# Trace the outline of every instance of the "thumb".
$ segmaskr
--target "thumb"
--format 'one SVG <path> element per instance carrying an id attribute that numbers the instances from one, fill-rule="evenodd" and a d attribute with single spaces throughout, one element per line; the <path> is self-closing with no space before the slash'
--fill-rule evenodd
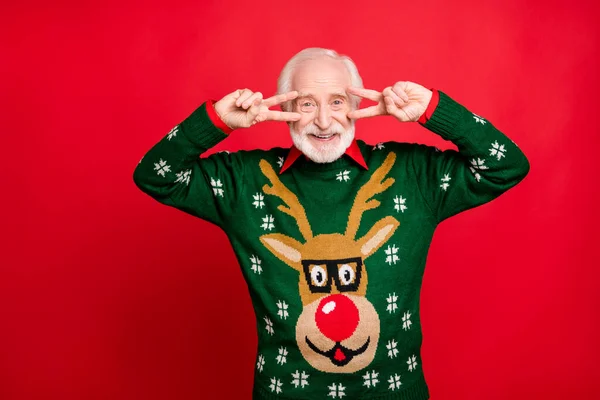
<path id="1" fill-rule="evenodd" d="M 258 122 L 257 117 L 259 116 L 261 107 L 262 99 L 258 98 L 253 101 L 246 114 L 247 116 L 247 120 L 250 125 L 252 125 Z"/>

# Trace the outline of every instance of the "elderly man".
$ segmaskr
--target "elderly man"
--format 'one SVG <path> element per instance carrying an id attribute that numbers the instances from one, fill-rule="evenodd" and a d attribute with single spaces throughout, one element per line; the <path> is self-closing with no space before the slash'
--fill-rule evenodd
<path id="1" fill-rule="evenodd" d="M 428 248 L 436 226 L 447 217 L 492 200 L 524 178 L 530 166 L 518 147 L 483 117 L 473 114 L 442 92 L 410 82 L 399 82 L 379 92 L 365 89 L 353 61 L 333 51 L 313 48 L 301 51 L 287 63 L 279 78 L 277 95 L 265 99 L 260 92 L 239 89 L 214 103 L 206 102 L 172 130 L 143 157 L 133 174 L 137 186 L 157 200 L 218 225 L 227 233 L 249 287 L 259 330 L 253 399 L 381 399 L 426 400 L 429 396 L 420 358 L 422 335 L 419 314 L 419 295 Z M 391 115 L 402 122 L 416 122 L 458 145 L 459 151 L 443 151 L 422 145 L 387 142 L 373 146 L 354 139 L 354 119 L 379 115 Z M 216 154 L 203 158 L 198 157 L 235 130 L 270 120 L 287 122 L 295 147 Z M 377 105 L 359 110 L 360 98 L 372 99 Z M 283 111 L 270 110 L 280 104 Z"/>

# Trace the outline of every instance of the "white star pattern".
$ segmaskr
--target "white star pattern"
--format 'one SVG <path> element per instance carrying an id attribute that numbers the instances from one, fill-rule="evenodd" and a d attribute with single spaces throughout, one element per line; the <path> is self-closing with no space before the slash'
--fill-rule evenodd
<path id="1" fill-rule="evenodd" d="M 277 165 L 281 168 L 283 166 L 284 162 L 284 157 L 278 157 Z"/>
<path id="2" fill-rule="evenodd" d="M 265 359 L 263 355 L 259 355 L 258 358 L 256 367 L 261 373 L 263 370 L 263 368 L 265 363 Z"/>
<path id="3" fill-rule="evenodd" d="M 218 178 L 215 182 L 215 179 L 211 177 L 211 181 L 210 182 L 213 189 L 214 195 L 217 196 L 224 197 L 224 194 L 223 185 L 219 179 Z"/>
<path id="4" fill-rule="evenodd" d="M 480 181 L 481 177 L 477 170 L 486 170 L 489 168 L 483 164 L 485 164 L 485 160 L 484 159 L 476 158 L 478 159 L 473 159 L 470 161 L 471 165 L 469 168 L 472 173 L 473 173 L 475 177 L 478 182 Z"/>
<path id="5" fill-rule="evenodd" d="M 487 121 L 485 119 L 473 113 L 473 116 L 476 122 L 477 123 L 481 123 L 483 126 Z"/>
<path id="6" fill-rule="evenodd" d="M 416 358 L 416 356 L 414 355 L 410 357 L 409 357 L 407 362 L 409 371 L 414 371 L 417 365 Z"/>
<path id="7" fill-rule="evenodd" d="M 401 196 L 396 196 L 394 199 L 394 204 L 395 202 L 394 208 L 397 212 L 401 212 L 404 213 L 404 212 L 407 208 L 406 203 L 406 199 Z"/>
<path id="8" fill-rule="evenodd" d="M 274 333 L 273 324 L 271 320 L 267 317 L 265 315 L 264 320 L 266 324 L 265 328 L 270 335 L 272 336 Z"/>
<path id="9" fill-rule="evenodd" d="M 281 393 L 282 391 L 281 386 L 282 388 L 282 382 L 274 377 L 272 379 L 271 377 L 271 382 L 270 386 L 269 386 L 272 392 Z"/>
<path id="10" fill-rule="evenodd" d="M 261 261 L 257 256 L 253 255 L 250 258 L 251 264 L 252 262 L 251 268 L 254 273 L 258 273 L 260 275 L 262 271 L 261 262 Z"/>
<path id="11" fill-rule="evenodd" d="M 412 322 L 410 320 L 411 315 L 409 311 L 408 311 L 406 312 L 405 312 L 402 318 L 403 324 L 403 329 L 406 330 L 410 329 L 410 327 L 412 324 Z"/>
<path id="12" fill-rule="evenodd" d="M 496 156 L 498 161 L 500 161 L 502 157 L 505 157 L 506 150 L 504 146 L 505 145 L 500 145 L 496 140 L 491 146 L 493 147 L 489 149 L 491 157 L 492 156 Z"/>
<path id="13" fill-rule="evenodd" d="M 330 391 L 328 395 L 332 397 L 333 398 L 341 398 L 346 395 L 345 394 L 345 387 L 341 384 L 336 385 L 334 382 L 331 386 L 327 386 Z"/>
<path id="14" fill-rule="evenodd" d="M 387 305 L 386 310 L 390 313 L 395 313 L 396 309 L 398 308 L 396 302 L 398 298 L 394 291 L 394 293 L 393 294 L 389 294 L 386 300 L 388 304 Z"/>
<path id="15" fill-rule="evenodd" d="M 309 376 L 305 371 L 299 372 L 297 369 L 296 372 L 291 374 L 294 379 L 291 382 L 297 389 L 299 385 L 302 389 L 303 388 L 308 384 L 307 378 L 308 380 Z"/>
<path id="16" fill-rule="evenodd" d="M 274 227 L 274 217 L 271 215 L 266 215 L 266 216 L 262 218 L 263 224 L 261 224 L 261 227 L 265 230 L 272 230 Z"/>
<path id="17" fill-rule="evenodd" d="M 176 173 L 177 178 L 175 182 L 179 182 L 183 184 L 184 183 L 185 183 L 187 187 L 189 184 L 192 170 L 190 169 L 188 170 L 182 171 L 178 173 Z"/>
<path id="18" fill-rule="evenodd" d="M 450 174 L 445 174 L 443 178 L 441 178 L 442 183 L 440 186 L 445 192 L 450 185 L 449 182 L 451 179 L 452 178 L 448 175 Z"/>
<path id="19" fill-rule="evenodd" d="M 252 196 L 254 200 L 252 204 L 253 204 L 255 208 L 260 209 L 258 208 L 262 209 L 263 206 L 265 206 L 264 200 L 264 196 L 262 193 L 258 192 Z"/>
<path id="20" fill-rule="evenodd" d="M 388 350 L 388 357 L 393 358 L 395 358 L 399 352 L 397 348 L 397 343 L 393 338 L 390 342 L 389 340 L 387 344 L 386 343 L 386 347 Z"/>
<path id="21" fill-rule="evenodd" d="M 171 172 L 170 166 L 167 163 L 167 161 L 161 159 L 160 158 L 159 163 L 154 163 L 155 168 L 153 169 L 157 171 L 157 175 L 162 175 L 160 176 L 165 177 L 165 173 L 167 172 Z"/>
<path id="22" fill-rule="evenodd" d="M 278 310 L 277 314 L 280 318 L 285 319 L 289 316 L 287 309 L 288 309 L 288 304 L 285 303 L 285 301 L 279 300 L 276 304 L 278 308 Z"/>
<path id="23" fill-rule="evenodd" d="M 276 357 L 277 363 L 282 365 L 286 363 L 287 362 L 287 358 L 286 358 L 288 354 L 287 349 L 283 347 L 280 347 L 278 351 L 278 356 Z"/>
<path id="24" fill-rule="evenodd" d="M 382 143 L 384 142 L 379 142 L 381 143 L 377 143 L 373 148 L 374 152 L 376 150 L 381 150 L 385 148 L 384 144 Z"/>
<path id="25" fill-rule="evenodd" d="M 401 384 L 400 379 L 400 375 L 396 374 L 395 374 L 389 378 L 387 382 L 391 384 L 387 387 L 393 391 L 400 388 Z"/>
<path id="26" fill-rule="evenodd" d="M 373 370 L 373 371 L 369 372 L 367 371 L 364 376 L 363 374 L 364 383 L 363 381 L 363 386 L 371 387 L 375 387 L 378 382 L 379 384 L 379 380 L 377 379 L 379 374 Z"/>
<path id="27" fill-rule="evenodd" d="M 178 131 L 178 126 L 176 126 L 170 130 L 167 135 L 167 139 L 170 141 L 174 136 L 175 138 Z"/>
<path id="28" fill-rule="evenodd" d="M 385 260 L 385 262 L 389 264 L 390 265 L 394 264 L 395 265 L 400 259 L 398 255 L 397 255 L 399 248 L 392 244 L 391 247 L 389 244 L 388 246 L 384 251 L 387 256 Z"/>
<path id="29" fill-rule="evenodd" d="M 350 180 L 349 173 L 351 172 L 347 170 L 342 171 L 344 172 L 338 172 L 340 173 L 336 174 L 336 180 L 342 181 L 346 182 L 346 181 Z"/>

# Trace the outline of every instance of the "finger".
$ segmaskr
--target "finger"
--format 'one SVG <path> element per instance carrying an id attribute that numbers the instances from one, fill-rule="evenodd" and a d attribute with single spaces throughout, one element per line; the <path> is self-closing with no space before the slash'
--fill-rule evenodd
<path id="1" fill-rule="evenodd" d="M 397 107 L 401 107 L 403 106 L 407 103 L 397 95 L 392 89 L 392 87 L 387 87 L 389 88 L 384 89 L 383 93 L 384 97 L 388 96 L 392 98 Z"/>
<path id="2" fill-rule="evenodd" d="M 391 96 L 386 96 L 384 99 L 385 104 L 387 113 L 397 118 L 399 120 L 404 122 L 405 118 L 402 111 L 395 103 Z"/>
<path id="3" fill-rule="evenodd" d="M 262 100 L 262 93 L 260 92 L 254 92 L 248 99 L 242 102 L 242 105 L 241 105 L 243 109 L 247 109 L 254 104 L 254 103 L 257 99 Z"/>
<path id="4" fill-rule="evenodd" d="M 385 114 L 384 113 L 382 107 L 381 108 L 378 104 L 377 106 L 373 106 L 358 110 L 352 111 L 347 114 L 347 117 L 351 119 L 359 119 L 363 118 L 372 117 Z"/>
<path id="5" fill-rule="evenodd" d="M 236 105 L 237 107 L 241 107 L 242 103 L 250 97 L 253 93 L 251 90 L 247 89 L 242 89 L 244 90 L 241 90 L 240 96 L 236 101 Z"/>
<path id="6" fill-rule="evenodd" d="M 298 92 L 296 91 L 292 91 L 285 93 L 276 95 L 266 99 L 263 101 L 263 105 L 267 106 L 268 108 L 294 99 L 298 97 Z"/>
<path id="7" fill-rule="evenodd" d="M 250 106 L 247 112 L 247 120 L 250 121 L 255 121 L 259 115 L 261 107 L 262 96 L 260 97 L 256 97 L 250 105 Z M 246 102 L 242 103 L 246 105 Z"/>
<path id="8" fill-rule="evenodd" d="M 409 97 L 405 91 L 402 86 L 402 83 L 399 82 L 394 85 L 392 89 L 393 92 L 407 103 L 409 102 Z"/>
<path id="9" fill-rule="evenodd" d="M 300 113 L 290 112 L 272 111 L 268 111 L 264 114 L 266 118 L 266 120 L 279 121 L 297 121 L 302 118 Z"/>
<path id="10" fill-rule="evenodd" d="M 350 86 L 347 90 L 348 93 L 377 102 L 381 101 L 382 95 L 380 92 L 374 90 L 361 88 L 351 87 Z"/>

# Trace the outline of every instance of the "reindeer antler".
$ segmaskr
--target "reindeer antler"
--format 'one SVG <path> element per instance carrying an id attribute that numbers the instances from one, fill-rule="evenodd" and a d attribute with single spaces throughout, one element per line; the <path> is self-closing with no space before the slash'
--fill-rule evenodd
<path id="1" fill-rule="evenodd" d="M 361 216 L 365 211 L 376 208 L 380 205 L 379 201 L 374 199 L 368 200 L 375 195 L 381 193 L 390 187 L 396 181 L 392 178 L 388 178 L 382 181 L 391 169 L 395 161 L 396 157 L 395 153 L 390 152 L 385 159 L 381 166 L 373 173 L 368 182 L 364 184 L 358 192 L 349 215 L 347 228 L 344 236 L 354 239 L 360 225 Z"/>
<path id="2" fill-rule="evenodd" d="M 262 172 L 269 180 L 273 186 L 265 185 L 263 187 L 263 191 L 267 194 L 276 196 L 282 199 L 287 206 L 281 205 L 277 206 L 279 210 L 293 217 L 296 221 L 300 231 L 306 242 L 307 241 L 313 238 L 312 230 L 308 221 L 304 207 L 300 203 L 296 195 L 284 186 L 271 166 L 265 159 L 260 161 L 259 165 Z"/>

